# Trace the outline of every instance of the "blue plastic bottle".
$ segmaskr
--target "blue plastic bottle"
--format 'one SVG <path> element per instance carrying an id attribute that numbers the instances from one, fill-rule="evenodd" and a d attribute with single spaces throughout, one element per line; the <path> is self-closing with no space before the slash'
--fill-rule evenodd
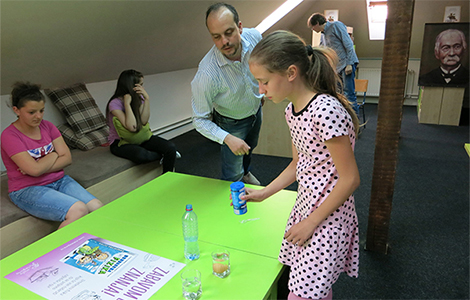
<path id="1" fill-rule="evenodd" d="M 247 211 L 247 205 L 245 200 L 240 199 L 240 197 L 245 195 L 245 186 L 243 182 L 235 182 L 230 185 L 234 213 L 238 215 L 242 215 L 246 213 Z"/>
<path id="2" fill-rule="evenodd" d="M 188 204 L 186 207 L 186 211 L 182 217 L 183 233 L 185 243 L 184 250 L 184 256 L 190 260 L 194 260 L 198 259 L 200 255 L 198 243 L 198 223 L 197 216 L 193 210 L 192 205 Z"/>

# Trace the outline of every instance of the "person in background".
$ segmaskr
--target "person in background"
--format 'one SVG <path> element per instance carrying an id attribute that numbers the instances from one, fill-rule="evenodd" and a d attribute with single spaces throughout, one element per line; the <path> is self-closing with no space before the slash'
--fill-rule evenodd
<path id="1" fill-rule="evenodd" d="M 260 93 L 275 103 L 279 103 L 286 98 L 291 102 L 285 109 L 285 116 L 290 130 L 292 141 L 292 161 L 279 176 L 264 188 L 258 190 L 246 188 L 246 195 L 242 199 L 259 203 L 298 180 L 297 199 L 288 219 L 278 261 L 290 267 L 288 299 L 332 299 L 331 288 L 343 271 L 352 277 L 358 277 L 359 250 L 358 224 L 353 193 L 360 183 L 360 178 L 353 151 L 358 127 L 358 119 L 346 98 L 336 90 L 340 80 L 332 63 L 337 60 L 333 51 L 325 47 L 313 48 L 296 35 L 287 31 L 276 31 L 263 39 L 254 49 L 249 62 L 251 71 L 260 84 Z"/>
<path id="2" fill-rule="evenodd" d="M 243 181 L 250 184 L 260 185 L 260 181 L 250 172 L 253 149 L 257 146 L 262 120 L 262 114 L 261 110 L 263 95 L 258 92 L 258 84 L 249 71 L 248 62 L 252 49 L 262 38 L 261 34 L 255 29 L 243 28 L 237 12 L 233 6 L 225 3 L 216 3 L 208 8 L 206 15 L 206 25 L 215 45 L 211 49 L 200 62 L 197 73 L 191 83 L 192 93 L 193 124 L 198 132 L 209 139 L 221 144 L 222 179 L 230 181 Z"/>
<path id="3" fill-rule="evenodd" d="M 312 30 L 318 33 L 322 33 L 322 37 L 321 45 L 332 48 L 336 53 L 339 59 L 339 61 L 336 67 L 336 71 L 339 75 L 343 83 L 344 93 L 357 115 L 359 115 L 359 107 L 357 103 L 357 99 L 355 89 L 355 80 L 354 82 L 357 66 L 359 61 L 354 49 L 353 41 L 347 31 L 347 27 L 340 21 L 329 22 L 321 13 L 313 13 L 308 20 L 308 27 Z"/>
<path id="4" fill-rule="evenodd" d="M 39 85 L 29 83 L 17 82 L 13 87 L 11 94 L 12 107 L 14 112 L 17 116 L 17 120 L 7 127 L 1 134 L 1 156 L 7 171 L 9 194 L 11 201 L 22 210 L 38 218 L 61 222 L 59 229 L 93 211 L 100 208 L 103 204 L 73 179 L 64 173 L 63 168 L 71 164 L 72 160 L 70 151 L 59 131 L 51 122 L 43 120 L 45 105 L 45 97 L 40 91 Z"/>
<path id="5" fill-rule="evenodd" d="M 150 116 L 150 103 L 149 96 L 143 86 L 144 82 L 144 78 L 143 74 L 135 70 L 130 69 L 122 72 L 118 78 L 116 90 L 108 102 L 106 109 L 106 116 L 109 129 L 109 134 L 108 141 L 110 144 L 110 150 L 112 154 L 132 161 L 138 164 L 145 163 L 161 159 L 163 167 L 163 173 L 174 170 L 175 161 L 177 156 L 176 146 L 172 142 L 152 134 L 148 123 Z"/>
<path id="6" fill-rule="evenodd" d="M 434 51 L 435 58 L 440 61 L 440 66 L 437 68 L 423 75 L 419 79 L 419 85 L 426 86 L 467 86 L 469 83 L 469 70 L 462 66 L 462 58 L 465 57 L 467 45 L 464 33 L 462 31 L 455 29 L 450 29 L 443 31 L 436 37 Z"/>

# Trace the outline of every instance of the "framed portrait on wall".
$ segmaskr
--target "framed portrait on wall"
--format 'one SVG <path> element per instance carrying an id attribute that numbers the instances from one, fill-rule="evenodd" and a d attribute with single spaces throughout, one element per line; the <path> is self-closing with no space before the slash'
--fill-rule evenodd
<path id="1" fill-rule="evenodd" d="M 454 23 L 426 23 L 425 26 L 422 48 L 418 86 L 465 87 L 469 85 L 469 61 L 468 57 L 469 23 Z"/>
<path id="2" fill-rule="evenodd" d="M 331 22 L 340 20 L 339 19 L 339 10 L 324 10 L 324 15 L 327 20 L 327 21 Z"/>

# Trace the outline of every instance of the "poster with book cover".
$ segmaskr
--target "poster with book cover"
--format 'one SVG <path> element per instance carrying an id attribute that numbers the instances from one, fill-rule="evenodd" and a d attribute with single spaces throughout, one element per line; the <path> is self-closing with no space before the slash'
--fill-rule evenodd
<path id="1" fill-rule="evenodd" d="M 116 300 L 133 299 L 145 300 L 149 298 L 183 268 L 185 264 L 147 253 L 84 233 L 59 247 L 6 276 L 6 278 L 18 284 L 47 299 L 68 299 L 72 300 L 99 299 L 112 299 Z"/>

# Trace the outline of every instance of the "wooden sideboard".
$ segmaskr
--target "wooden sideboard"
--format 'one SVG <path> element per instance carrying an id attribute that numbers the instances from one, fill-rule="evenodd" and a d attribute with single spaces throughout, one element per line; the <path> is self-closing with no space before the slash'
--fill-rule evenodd
<path id="1" fill-rule="evenodd" d="M 420 87 L 420 93 L 418 101 L 418 115 L 419 123 L 459 126 L 461 112 L 465 88 L 447 87 L 430 87 Z"/>

